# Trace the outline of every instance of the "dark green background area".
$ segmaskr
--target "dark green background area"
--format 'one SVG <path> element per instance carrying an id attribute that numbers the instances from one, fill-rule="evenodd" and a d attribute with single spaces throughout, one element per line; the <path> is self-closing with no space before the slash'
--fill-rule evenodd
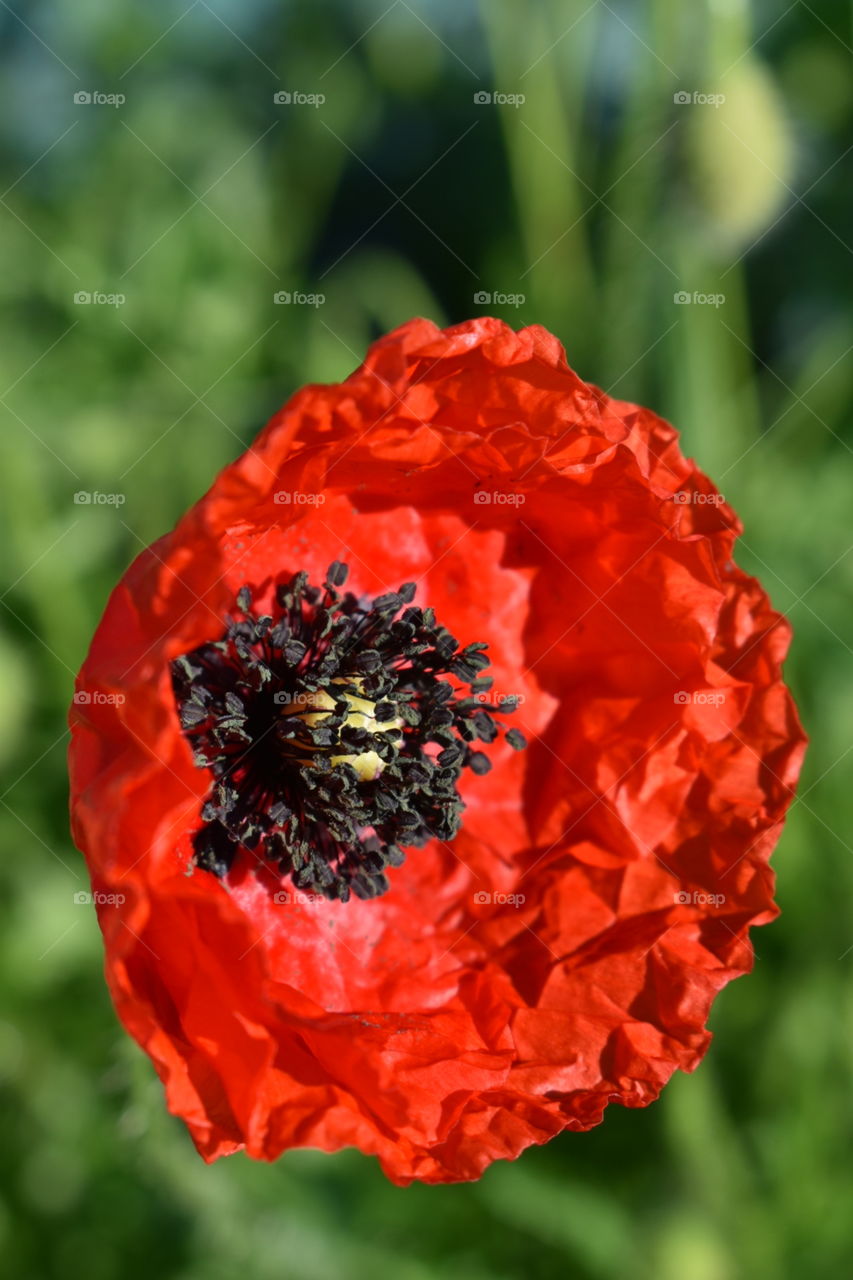
<path id="1" fill-rule="evenodd" d="M 652 1280 L 836 1280 L 850 1271 L 853 882 L 850 769 L 851 448 L 850 181 L 850 9 L 840 3 L 535 0 L 411 0 L 352 2 L 35 0 L 0 4 L 4 342 L 1 347 L 0 832 L 2 836 L 0 1250 L 10 1276 L 185 1280 L 373 1278 Z M 756 935 L 756 970 L 721 995 L 711 1020 L 716 1039 L 706 1061 L 646 1111 L 611 1110 L 599 1130 L 561 1138 L 463 1187 L 396 1189 L 360 1154 L 292 1153 L 270 1168 L 236 1157 L 205 1168 L 179 1121 L 167 1116 L 151 1064 L 118 1029 L 103 980 L 95 912 L 72 901 L 87 882 L 67 831 L 64 720 L 74 677 L 111 587 L 137 551 L 170 527 L 279 404 L 304 381 L 345 377 L 375 335 L 419 313 L 450 323 L 486 312 L 552 329 L 582 376 L 665 414 L 746 522 L 739 563 L 758 574 L 796 629 L 788 675 L 814 743 L 775 863 L 782 918 Z M 77 491 L 122 494 L 123 506 L 74 503 Z M 325 295 L 322 306 L 274 303 L 276 291 Z M 74 303 L 77 291 L 125 295 L 122 306 Z M 78 91 L 125 95 L 122 106 L 74 103 Z M 324 94 L 323 105 L 274 103 L 275 92 Z M 478 91 L 525 98 L 522 104 L 477 103 Z M 479 290 L 525 301 L 478 305 Z M 692 101 L 693 93 L 726 95 L 721 105 Z M 720 306 L 691 299 L 722 293 Z"/>

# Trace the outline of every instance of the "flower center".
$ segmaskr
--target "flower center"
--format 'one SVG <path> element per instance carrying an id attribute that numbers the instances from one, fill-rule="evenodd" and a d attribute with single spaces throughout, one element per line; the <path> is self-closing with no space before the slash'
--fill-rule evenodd
<path id="1" fill-rule="evenodd" d="M 403 721 L 398 717 L 380 722 L 376 717 L 376 703 L 360 696 L 364 683 L 362 677 L 356 677 L 348 689 L 346 678 L 334 677 L 330 683 L 341 687 L 332 692 L 326 689 L 295 695 L 293 701 L 282 707 L 280 714 L 285 717 L 299 719 L 306 728 L 328 721 L 338 725 L 334 715 L 338 705 L 335 695 L 342 694 L 345 701 L 343 728 L 350 727 L 365 731 L 368 735 L 402 729 Z M 349 764 L 353 767 L 360 781 L 372 781 L 384 770 L 385 762 L 376 750 L 372 749 L 369 737 L 364 740 L 365 751 L 334 754 L 334 748 L 341 744 L 340 735 L 333 735 L 334 742 L 327 748 L 332 765 Z M 303 749 L 313 752 L 321 749 L 312 742 L 306 745 L 295 743 Z M 397 747 L 403 743 L 398 735 L 395 739 Z"/>
<path id="2" fill-rule="evenodd" d="M 195 864 L 220 877 L 226 876 L 241 851 L 276 864 L 298 889 L 319 892 L 331 899 L 370 898 L 387 891 L 386 869 L 401 864 L 405 848 L 423 845 L 431 838 L 451 840 L 459 829 L 463 804 L 456 787 L 464 767 L 482 775 L 491 767 L 487 756 L 471 744 L 493 742 L 501 730 L 486 692 L 493 682 L 480 674 L 488 665 L 483 642 L 460 648 L 455 638 L 435 620 L 434 610 L 413 607 L 414 583 L 369 602 L 338 590 L 346 582 L 347 565 L 332 563 L 322 588 L 309 586 L 304 571 L 276 588 L 274 614 L 255 614 L 247 586 L 237 594 L 237 616 L 227 618 L 223 636 L 179 657 L 171 665 L 172 683 L 181 725 L 199 766 L 214 775 L 193 840 Z M 504 736 L 516 750 L 526 745 L 522 734 L 511 728 Z M 516 709 L 512 698 L 500 702 L 503 713 Z"/>

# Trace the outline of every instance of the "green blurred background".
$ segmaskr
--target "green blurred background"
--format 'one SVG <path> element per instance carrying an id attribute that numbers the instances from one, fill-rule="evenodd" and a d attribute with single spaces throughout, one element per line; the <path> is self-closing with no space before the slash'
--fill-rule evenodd
<path id="1" fill-rule="evenodd" d="M 0 585 L 0 831 L 2 835 L 0 1253 L 12 1277 L 341 1278 L 733 1280 L 848 1276 L 853 1259 L 850 1078 L 853 1053 L 850 735 L 851 504 L 849 247 L 850 11 L 846 4 L 571 0 L 378 0 L 1 3 L 0 13 L 4 342 L 0 350 L 3 581 Z M 612 1109 L 598 1131 L 564 1137 L 463 1187 L 396 1189 L 360 1154 L 292 1153 L 270 1169 L 236 1156 L 207 1169 L 165 1107 L 152 1066 L 118 1029 L 101 975 L 101 944 L 93 909 L 72 901 L 87 882 L 67 833 L 64 720 L 74 677 L 112 585 L 138 550 L 167 529 L 300 383 L 346 376 L 373 336 L 419 313 L 445 324 L 488 312 L 555 331 L 578 372 L 623 398 L 646 402 L 680 425 L 686 450 L 711 474 L 746 521 L 739 562 L 759 575 L 796 628 L 788 675 L 813 740 L 799 797 L 775 859 L 783 917 L 757 935 L 756 971 L 719 997 L 709 1058 L 646 1111 Z M 77 492 L 121 495 L 118 502 L 74 503 Z M 117 304 L 74 301 L 78 293 L 124 296 Z"/>

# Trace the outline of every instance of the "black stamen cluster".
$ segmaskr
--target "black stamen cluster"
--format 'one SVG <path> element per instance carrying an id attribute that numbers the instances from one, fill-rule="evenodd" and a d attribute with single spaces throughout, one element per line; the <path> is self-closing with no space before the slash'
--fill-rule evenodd
<path id="1" fill-rule="evenodd" d="M 200 646 L 171 663 L 172 682 L 182 728 L 199 767 L 210 769 L 215 779 L 201 811 L 202 824 L 193 838 L 195 864 L 223 878 L 241 848 L 276 864 L 297 888 L 341 900 L 375 897 L 388 889 L 385 868 L 401 864 L 405 847 L 422 845 L 433 836 L 448 841 L 458 832 L 463 804 L 456 788 L 463 767 L 482 775 L 491 767 L 487 756 L 470 744 L 493 742 L 500 730 L 492 714 L 499 708 L 482 700 L 493 681 L 479 674 L 489 665 L 482 642 L 461 648 L 430 610 L 412 606 L 416 588 L 411 582 L 370 602 L 340 591 L 349 572 L 345 563 L 333 562 L 322 588 L 311 587 L 304 571 L 277 587 L 275 616 L 254 614 L 248 586 L 237 594 L 237 617 L 229 617 L 223 638 Z M 384 765 L 376 777 L 365 779 L 340 755 L 376 751 Z M 389 727 L 376 732 L 351 724 L 352 697 L 374 702 L 373 720 Z M 334 705 L 321 715 L 305 713 L 315 710 L 320 690 Z M 506 740 L 518 750 L 526 744 L 518 730 L 508 730 Z M 514 700 L 506 699 L 499 710 L 514 711 Z"/>

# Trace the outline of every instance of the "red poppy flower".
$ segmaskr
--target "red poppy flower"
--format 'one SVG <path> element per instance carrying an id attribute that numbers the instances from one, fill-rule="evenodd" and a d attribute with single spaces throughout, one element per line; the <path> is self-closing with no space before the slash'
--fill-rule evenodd
<path id="1" fill-rule="evenodd" d="M 345 383 L 303 388 L 173 530 L 138 557 L 112 595 L 77 682 L 71 754 L 73 834 L 88 861 L 106 947 L 108 981 L 121 1021 L 154 1060 L 169 1099 L 206 1161 L 239 1149 L 268 1160 L 297 1145 L 372 1152 L 395 1183 L 461 1181 L 560 1132 L 597 1125 L 608 1102 L 646 1106 L 676 1069 L 693 1070 L 710 1042 L 705 1025 L 715 992 L 752 965 L 748 928 L 775 916 L 769 859 L 797 778 L 805 740 L 779 671 L 790 633 L 759 585 L 731 562 L 739 521 L 711 484 L 679 451 L 675 430 L 648 410 L 612 399 L 571 372 L 559 342 L 537 325 L 517 332 L 488 317 L 442 331 L 420 319 L 379 340 Z"/>

